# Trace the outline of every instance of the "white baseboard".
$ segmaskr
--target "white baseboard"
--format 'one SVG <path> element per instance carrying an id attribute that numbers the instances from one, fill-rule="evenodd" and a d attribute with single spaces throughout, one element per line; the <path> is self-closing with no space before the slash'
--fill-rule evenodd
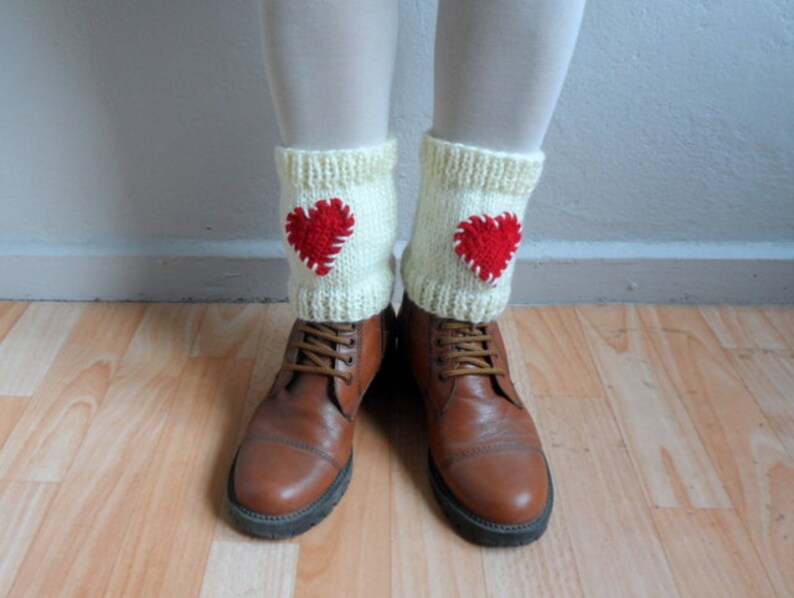
<path id="1" fill-rule="evenodd" d="M 794 243 L 720 243 L 546 242 L 524 245 L 519 252 L 513 282 L 512 302 L 525 304 L 599 302 L 634 302 L 768 304 L 794 303 Z M 0 299 L 194 301 L 244 301 L 285 300 L 287 265 L 281 241 L 180 241 L 87 245 L 0 243 Z M 396 249 L 399 256 L 405 244 L 401 241 Z M 402 292 L 399 283 L 394 298 Z"/>

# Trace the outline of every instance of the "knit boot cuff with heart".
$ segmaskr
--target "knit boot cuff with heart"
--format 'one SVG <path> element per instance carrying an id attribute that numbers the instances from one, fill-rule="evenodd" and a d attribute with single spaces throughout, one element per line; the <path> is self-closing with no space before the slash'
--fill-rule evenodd
<path id="1" fill-rule="evenodd" d="M 417 213 L 411 240 L 403 256 L 401 271 L 407 294 L 421 308 L 442 317 L 473 322 L 489 322 L 503 311 L 509 300 L 515 253 L 521 241 L 521 225 L 528 200 L 541 175 L 545 157 L 542 151 L 526 154 L 507 153 L 441 140 L 426 132 L 421 147 L 422 179 Z"/>
<path id="2" fill-rule="evenodd" d="M 393 172 L 397 157 L 397 139 L 391 135 L 384 143 L 375 146 L 352 149 L 326 150 L 304 150 L 276 147 L 275 158 L 281 186 L 280 216 L 290 271 L 288 284 L 289 298 L 299 318 L 311 321 L 350 322 L 369 318 L 386 307 L 392 296 L 395 272 L 393 249 L 397 225 L 396 195 Z"/>

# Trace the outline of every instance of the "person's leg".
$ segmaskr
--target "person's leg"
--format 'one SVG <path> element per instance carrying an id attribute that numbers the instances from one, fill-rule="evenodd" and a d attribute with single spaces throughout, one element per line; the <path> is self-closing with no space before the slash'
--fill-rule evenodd
<path id="1" fill-rule="evenodd" d="M 290 264 L 289 294 L 299 316 L 307 320 L 354 321 L 373 315 L 388 304 L 394 279 L 392 249 L 396 234 L 396 199 L 392 171 L 397 156 L 396 139 L 388 134 L 389 101 L 396 48 L 398 0 L 262 0 L 263 34 L 266 69 L 283 144 L 275 152 L 281 184 L 281 211 L 284 239 Z"/>
<path id="2" fill-rule="evenodd" d="M 422 178 L 418 209 L 411 240 L 403 256 L 402 270 L 406 293 L 400 315 L 400 345 L 435 416 L 428 420 L 432 486 L 445 512 L 466 537 L 479 543 L 497 545 L 525 544 L 538 538 L 546 529 L 554 498 L 551 478 L 535 425 L 510 380 L 507 357 L 495 318 L 504 310 L 509 299 L 515 254 L 521 241 L 521 225 L 528 200 L 540 177 L 545 158 L 541 146 L 570 60 L 585 0 L 441 0 L 437 25 L 435 109 L 432 129 L 426 132 L 421 147 Z"/>
<path id="3" fill-rule="evenodd" d="M 500 151 L 529 153 L 540 149 L 553 114 L 574 49 L 586 0 L 493 0 L 486 2 L 471 0 L 440 0 L 435 51 L 435 96 L 432 134 L 441 139 Z"/>
<path id="4" fill-rule="evenodd" d="M 254 535 L 276 539 L 301 533 L 327 516 L 345 491 L 351 475 L 354 418 L 364 393 L 376 374 L 392 339 L 394 315 L 390 305 L 395 273 L 393 248 L 398 220 L 393 172 L 398 146 L 388 130 L 389 100 L 396 45 L 397 0 L 262 0 L 266 69 L 283 144 L 274 152 L 280 183 L 280 217 L 289 265 L 289 297 L 298 317 L 291 331 L 281 369 L 270 390 L 253 413 L 229 476 L 228 495 L 230 510 L 239 527 Z"/>
<path id="5" fill-rule="evenodd" d="M 388 136 L 389 104 L 396 49 L 398 14 L 398 0 L 262 0 L 262 26 L 266 71 L 283 144 L 293 148 L 321 150 L 370 146 L 383 142 Z"/>
<path id="6" fill-rule="evenodd" d="M 521 238 L 521 225 L 528 199 L 540 176 L 546 156 L 540 148 L 571 57 L 583 11 L 584 0 L 440 0 L 437 29 L 434 122 L 424 137 L 421 150 L 422 184 L 412 238 L 404 256 L 402 268 L 408 295 L 422 307 L 441 316 L 473 321 L 490 321 L 504 308 L 509 297 L 514 255 Z"/>

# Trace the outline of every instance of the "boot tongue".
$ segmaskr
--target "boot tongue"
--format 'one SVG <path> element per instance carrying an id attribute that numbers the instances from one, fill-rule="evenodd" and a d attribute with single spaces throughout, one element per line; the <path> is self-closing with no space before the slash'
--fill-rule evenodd
<path id="1" fill-rule="evenodd" d="M 323 396 L 329 396 L 333 391 L 333 377 L 329 375 L 309 372 L 295 372 L 287 386 L 290 390 L 301 393 L 320 394 Z M 311 359 L 304 349 L 298 350 L 298 358 L 295 363 L 300 364 L 314 366 L 318 365 L 315 360 Z M 315 336 L 309 333 L 303 333 L 302 342 L 319 342 L 328 346 L 332 346 L 331 342 L 324 339 L 319 339 Z M 331 367 L 335 366 L 332 357 L 314 353 L 324 366 Z"/>
<path id="2" fill-rule="evenodd" d="M 469 375 L 457 377 L 457 388 L 464 389 L 469 393 L 475 396 L 479 397 L 492 394 L 496 388 L 493 382 L 492 375 Z M 461 365 L 461 369 L 466 369 L 470 368 L 476 371 L 475 367 L 469 364 Z"/>
<path id="3" fill-rule="evenodd" d="M 321 374 L 305 372 L 295 372 L 287 386 L 291 393 L 302 394 L 306 394 L 316 396 L 330 396 L 333 392 L 332 377 Z M 300 360 L 299 363 L 304 363 Z"/>
<path id="4" fill-rule="evenodd" d="M 494 375 L 486 375 L 478 374 L 479 367 L 473 363 L 462 362 L 455 365 L 456 369 L 472 370 L 472 375 L 468 375 L 456 377 L 458 388 L 477 397 L 487 396 L 494 393 L 501 394 L 500 390 L 494 379 Z M 471 329 L 466 329 L 455 331 L 454 336 L 459 337 L 471 336 L 485 334 L 480 328 L 474 327 Z M 477 350 L 486 350 L 486 341 L 463 341 L 472 347 L 477 347 Z M 477 357 L 491 364 L 490 357 Z M 457 350 L 461 350 L 457 343 L 452 346 Z"/>

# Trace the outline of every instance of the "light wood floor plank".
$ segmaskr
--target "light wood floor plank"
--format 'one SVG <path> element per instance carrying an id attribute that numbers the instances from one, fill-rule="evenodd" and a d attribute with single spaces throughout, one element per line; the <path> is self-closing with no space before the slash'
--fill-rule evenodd
<path id="1" fill-rule="evenodd" d="M 647 509 L 624 442 L 605 401 L 540 397 L 538 401 L 547 434 L 550 438 L 549 451 L 554 474 L 558 501 L 563 506 L 583 591 L 586 596 L 613 597 L 657 596 L 668 598 L 679 594 L 656 531 Z"/>
<path id="2" fill-rule="evenodd" d="M 4 339 L 27 308 L 30 303 L 19 301 L 0 301 L 0 344 Z"/>
<path id="3" fill-rule="evenodd" d="M 191 357 L 240 358 L 253 358 L 256 354 L 266 310 L 265 304 L 210 304 L 191 352 Z"/>
<path id="4" fill-rule="evenodd" d="M 30 396 L 35 392 L 79 317 L 84 307 L 84 303 L 33 302 L 20 316 L 0 345 L 0 395 Z"/>
<path id="5" fill-rule="evenodd" d="M 391 488 L 389 471 L 390 455 L 388 409 L 395 397 L 387 391 L 393 382 L 388 373 L 383 371 L 375 387 L 368 392 L 357 417 L 355 435 L 353 477 L 347 492 L 329 517 L 300 537 L 300 558 L 295 596 L 309 598 L 322 595 L 341 596 L 387 596 L 390 591 L 390 504 Z"/>
<path id="6" fill-rule="evenodd" d="M 648 499 L 652 505 L 666 507 L 730 507 L 731 503 L 717 473 L 685 409 L 663 369 L 659 367 L 650 337 L 643 329 L 635 308 L 631 306 L 596 306 L 578 308 L 586 335 L 605 385 L 608 399 L 642 480 Z"/>
<path id="7" fill-rule="evenodd" d="M 391 413 L 392 450 L 391 477 L 392 492 L 391 511 L 391 596 L 413 598 L 419 595 L 430 597 L 481 597 L 486 595 L 481 549 L 463 540 L 455 533 L 438 506 L 429 485 L 427 462 L 428 449 L 425 433 L 423 405 L 417 395 L 418 389 L 410 380 L 410 373 L 401 369 L 398 373 L 398 394 Z"/>
<path id="8" fill-rule="evenodd" d="M 29 401 L 23 414 L 0 454 L 0 478 L 33 481 L 61 481 L 75 456 L 97 408 L 101 402 L 120 361 L 144 312 L 144 305 L 131 303 L 115 304 L 92 303 L 86 306 L 34 395 Z"/>
<path id="9" fill-rule="evenodd" d="M 732 363 L 756 400 L 791 457 L 794 458 L 794 352 L 774 351 L 734 350 L 729 352 Z"/>
<path id="10" fill-rule="evenodd" d="M 586 340 L 581 329 L 575 309 L 571 306 L 515 307 L 511 309 L 522 344 L 526 367 L 529 372 L 533 393 L 542 396 L 603 397 L 604 393 L 600 379 Z"/>
<path id="11" fill-rule="evenodd" d="M 295 318 L 295 314 L 289 304 L 280 303 L 276 304 L 268 304 L 261 326 L 261 332 L 256 355 L 254 369 L 245 404 L 241 422 L 240 434 L 244 433 L 247 422 L 256 407 L 267 394 L 282 364 L 288 336 Z"/>
<path id="12" fill-rule="evenodd" d="M 267 304 L 267 309 L 260 325 L 261 331 L 252 378 L 247 397 L 248 408 L 252 410 L 262 399 L 269 389 L 282 363 L 284 353 L 288 336 L 295 318 L 295 313 L 288 304 L 283 303 Z"/>
<path id="13" fill-rule="evenodd" d="M 0 481 L 0 543 L 0 596 L 6 596 L 37 530 L 57 489 L 56 485 L 52 484 L 4 481 Z"/>
<path id="14" fill-rule="evenodd" d="M 714 332 L 722 346 L 729 349 L 787 349 L 787 344 L 772 324 L 758 308 L 741 306 L 701 306 L 700 311 Z"/>
<path id="15" fill-rule="evenodd" d="M 146 472 L 158 442 L 179 379 L 206 307 L 200 305 L 154 304 L 148 307 L 74 461 L 41 526 L 11 590 L 11 596 L 50 595 L 97 595 L 104 591 L 131 515 L 136 507 Z M 48 570 L 49 575 L 41 575 L 42 569 Z"/>
<path id="16" fill-rule="evenodd" d="M 191 358 L 185 368 L 146 479 L 142 485 L 142 495 L 133 515 L 108 585 L 107 594 L 113 596 L 195 596 L 201 590 L 201 577 L 195 574 L 205 567 L 218 514 L 222 506 L 228 464 L 232 457 L 239 414 L 244 399 L 252 364 L 250 359 Z"/>
<path id="17" fill-rule="evenodd" d="M 794 533 L 794 472 L 791 461 L 760 408 L 732 367 L 711 328 L 693 307 L 648 307 L 639 310 L 643 320 L 652 332 L 662 366 L 669 375 L 717 468 L 734 505 L 767 568 L 776 590 L 783 596 L 794 591 Z"/>
<path id="18" fill-rule="evenodd" d="M 537 544 L 516 549 L 483 549 L 459 538 L 441 512 L 428 485 L 424 411 L 405 367 L 366 398 L 357 426 L 353 485 L 329 518 L 307 534 L 281 543 L 251 538 L 230 525 L 222 496 L 231 458 L 251 411 L 266 393 L 280 365 L 294 313 L 288 305 L 81 304 L 0 302 L 0 354 L 11 343 L 25 350 L 0 377 L 36 391 L 21 395 L 0 393 L 0 466 L 24 476 L 46 475 L 60 483 L 0 480 L 0 596 L 58 595 L 279 596 L 623 596 L 794 595 L 794 460 L 786 448 L 790 444 L 794 309 L 778 307 L 601 306 L 510 308 L 500 318 L 514 382 L 539 427 L 554 476 L 556 501 L 548 532 Z M 66 326 L 58 309 L 75 310 Z M 23 451 L 18 439 L 39 439 Z M 137 322 L 129 316 L 136 308 L 145 312 Z M 675 506 L 655 508 L 661 497 Z M 664 495 L 665 474 L 674 491 Z"/>
<path id="19" fill-rule="evenodd" d="M 721 598 L 772 597 L 776 595 L 753 546 L 740 520 L 733 510 L 711 509 L 651 509 L 652 514 L 682 595 L 689 596 Z"/>
<path id="20" fill-rule="evenodd" d="M 294 595 L 300 549 L 299 540 L 272 542 L 250 537 L 237 529 L 231 522 L 224 502 L 213 533 L 213 538 L 201 592 L 202 597 L 219 596 L 261 596 L 290 597 Z M 238 405 L 239 423 L 235 434 L 234 449 L 238 446 L 252 411 L 267 391 L 281 363 L 284 346 L 294 315 L 287 304 L 267 304 L 260 324 L 261 332 L 244 405 Z M 225 476 L 231 463 L 231 457 L 223 467 Z"/>
<path id="21" fill-rule="evenodd" d="M 530 546 L 514 550 L 483 550 L 485 579 L 489 596 L 509 597 L 538 596 L 559 596 L 574 597 L 583 595 L 576 567 L 563 505 L 557 501 L 547 530 L 542 539 Z M 531 360 L 523 350 L 526 346 L 535 347 L 535 339 L 523 336 L 521 328 L 517 326 L 514 318 L 520 318 L 524 308 L 512 308 L 500 320 L 500 325 L 510 363 L 511 375 L 517 390 L 525 404 L 532 414 L 548 455 L 550 441 L 544 430 L 536 400 L 531 391 L 528 375 L 529 370 L 524 364 Z"/>
<path id="22" fill-rule="evenodd" d="M 22 414 L 30 398 L 24 397 L 0 396 L 0 459 L 2 459 L 5 449 L 5 444 Z"/>
<path id="23" fill-rule="evenodd" d="M 533 389 L 529 373 L 530 369 L 528 365 L 530 359 L 524 350 L 527 343 L 520 330 L 514 309 L 508 309 L 500 316 L 498 320 L 505 347 L 506 355 L 513 383 L 523 403 L 529 410 L 536 424 L 542 441 L 543 437 L 542 423 L 537 415 L 537 406 L 535 402 L 536 394 Z"/>
<path id="24" fill-rule="evenodd" d="M 572 598 L 583 595 L 574 556 L 571 548 L 567 522 L 563 508 L 558 501 L 555 507 L 547 530 L 542 539 L 528 546 L 514 549 L 488 549 L 483 551 L 484 573 L 489 596 L 522 598 L 528 596 L 563 596 Z"/>
<path id="25" fill-rule="evenodd" d="M 248 543 L 224 541 L 213 542 L 202 584 L 200 598 L 258 597 L 277 598 L 289 598 L 294 595 L 295 579 L 299 553 L 299 545 L 285 542 L 267 542 L 263 541 Z M 334 594 L 324 593 L 330 597 Z"/>
<path id="26" fill-rule="evenodd" d="M 294 314 L 288 305 L 283 303 L 267 304 L 261 324 L 261 335 L 259 341 L 245 401 L 240 410 L 235 447 L 239 445 L 253 411 L 268 391 L 281 365 L 286 340 L 294 318 Z M 250 539 L 236 529 L 224 509 L 214 534 L 213 542 L 228 541 L 245 541 Z"/>
<path id="27" fill-rule="evenodd" d="M 794 351 L 794 309 L 789 306 L 772 306 L 761 310 L 761 314 L 771 323 L 778 335 L 784 339 L 789 349 Z"/>

